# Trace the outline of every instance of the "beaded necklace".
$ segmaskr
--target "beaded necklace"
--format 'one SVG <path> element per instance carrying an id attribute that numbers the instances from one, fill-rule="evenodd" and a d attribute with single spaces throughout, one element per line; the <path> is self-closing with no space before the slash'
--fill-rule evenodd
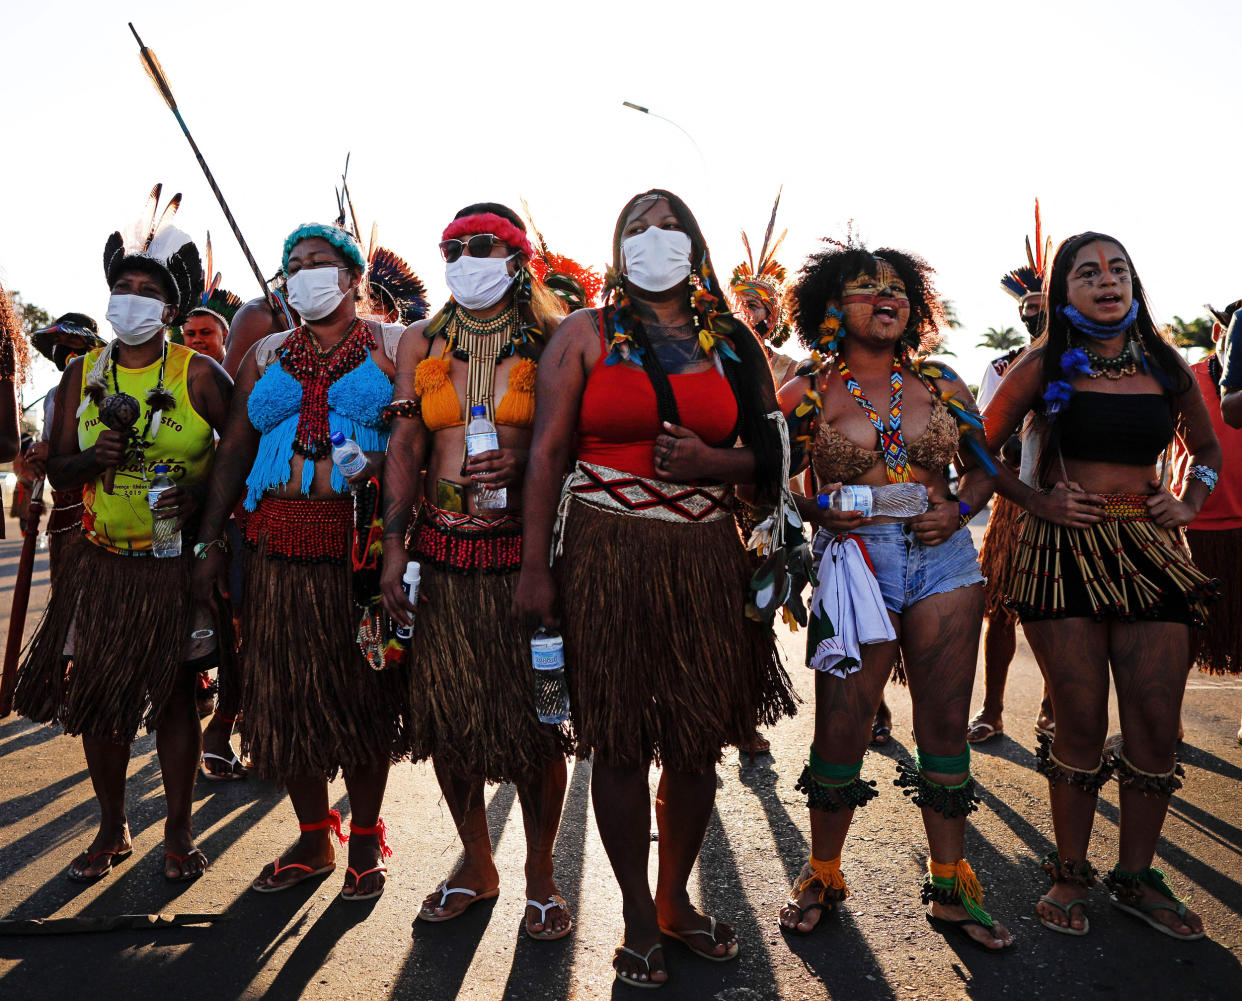
<path id="1" fill-rule="evenodd" d="M 870 420 L 878 433 L 886 465 L 886 471 L 889 482 L 910 482 L 912 478 L 906 447 L 901 433 L 902 391 L 903 386 L 900 359 L 894 356 L 890 381 L 891 391 L 889 414 L 889 425 L 886 429 L 875 408 L 862 389 L 859 383 L 841 358 L 837 359 L 838 368 L 848 390 Z"/>
<path id="2" fill-rule="evenodd" d="M 342 377 L 363 363 L 375 348 L 375 340 L 368 326 L 359 318 L 355 318 L 346 334 L 327 351 L 323 351 L 305 324 L 293 331 L 285 342 L 280 355 L 281 367 L 301 384 L 303 393 L 297 428 L 293 440 L 293 451 L 314 460 L 328 456 L 331 450 L 327 395 L 331 386 Z"/>
<path id="3" fill-rule="evenodd" d="M 156 386 L 147 393 L 148 414 L 141 433 L 131 438 L 130 448 L 144 450 L 152 444 L 159 431 L 163 410 L 172 408 L 175 404 L 163 386 L 168 350 L 168 341 L 164 339 Z M 118 365 L 114 350 L 110 357 L 114 394 L 120 396 L 122 392 L 119 387 Z M 156 429 L 151 433 L 153 421 Z"/>
<path id="4" fill-rule="evenodd" d="M 515 306 L 511 305 L 488 320 L 480 320 L 461 308 L 457 309 L 450 325 L 447 340 L 456 358 L 467 361 L 467 415 L 471 406 L 482 404 L 486 407 L 489 419 L 494 419 L 493 398 L 496 366 L 510 353 L 510 338 L 506 336 L 498 341 L 497 334 L 510 334 L 515 324 L 517 313 Z"/>
<path id="5" fill-rule="evenodd" d="M 1125 349 L 1117 356 L 1111 358 L 1102 356 L 1092 349 L 1089 344 L 1083 343 L 1080 348 L 1086 356 L 1090 365 L 1090 372 L 1083 372 L 1091 379 L 1104 377 L 1114 381 L 1137 374 L 1141 368 L 1146 369 L 1141 343 L 1131 334 Z"/>

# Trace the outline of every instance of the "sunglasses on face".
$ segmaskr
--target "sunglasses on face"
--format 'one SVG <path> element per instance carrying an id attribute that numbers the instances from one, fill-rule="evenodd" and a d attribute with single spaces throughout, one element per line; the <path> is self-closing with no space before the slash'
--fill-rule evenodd
<path id="1" fill-rule="evenodd" d="M 474 234 L 464 241 L 457 239 L 444 240 L 439 244 L 439 248 L 446 263 L 452 263 L 458 260 L 466 250 L 471 257 L 484 257 L 489 256 L 493 248 L 498 244 L 503 245 L 504 241 L 490 233 Z"/>

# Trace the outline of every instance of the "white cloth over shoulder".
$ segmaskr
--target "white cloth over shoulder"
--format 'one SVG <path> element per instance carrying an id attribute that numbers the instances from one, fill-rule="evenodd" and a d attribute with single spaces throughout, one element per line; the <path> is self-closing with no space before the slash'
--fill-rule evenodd
<path id="1" fill-rule="evenodd" d="M 828 541 L 818 567 L 818 584 L 812 595 L 810 615 L 819 621 L 819 629 L 812 625 L 812 634 L 828 632 L 832 635 L 821 638 L 809 659 L 809 667 L 844 678 L 861 669 L 861 646 L 895 640 L 896 634 L 884 603 L 877 580 L 868 564 L 857 539 L 846 536 L 833 536 Z"/>

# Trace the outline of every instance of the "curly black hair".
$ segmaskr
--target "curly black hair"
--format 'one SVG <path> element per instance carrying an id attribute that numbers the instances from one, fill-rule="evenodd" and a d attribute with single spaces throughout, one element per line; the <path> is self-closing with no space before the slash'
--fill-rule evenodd
<path id="1" fill-rule="evenodd" d="M 940 315 L 939 297 L 933 282 L 934 269 L 921 257 L 893 248 L 881 248 L 873 252 L 854 242 L 844 243 L 825 237 L 824 248 L 812 254 L 801 266 L 791 291 L 798 340 L 808 349 L 815 348 L 821 337 L 819 329 L 830 303 L 840 301 L 846 281 L 862 274 L 875 277 L 877 261 L 882 260 L 892 266 L 904 283 L 910 300 L 910 317 L 899 341 L 903 353 L 912 354 L 937 334 Z"/>

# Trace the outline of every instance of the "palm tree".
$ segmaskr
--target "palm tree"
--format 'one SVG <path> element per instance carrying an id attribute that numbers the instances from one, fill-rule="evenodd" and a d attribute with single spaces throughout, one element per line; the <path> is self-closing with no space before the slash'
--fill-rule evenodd
<path id="1" fill-rule="evenodd" d="M 1196 348 L 1204 349 L 1210 352 L 1214 346 L 1212 340 L 1213 320 L 1207 317 L 1198 317 L 1190 321 L 1185 321 L 1179 316 L 1175 315 L 1172 323 L 1165 328 L 1166 334 L 1170 336 L 1176 346 L 1183 349 Z"/>
<path id="2" fill-rule="evenodd" d="M 1013 326 L 1001 328 L 989 327 L 987 332 L 975 346 L 988 348 L 1000 351 L 1006 351 L 1023 345 L 1026 337 L 1016 331 Z"/>
<path id="3" fill-rule="evenodd" d="M 944 326 L 953 331 L 961 329 L 963 325 L 958 316 L 954 302 L 946 298 L 940 298 L 939 303 L 940 310 L 943 320 Z"/>

